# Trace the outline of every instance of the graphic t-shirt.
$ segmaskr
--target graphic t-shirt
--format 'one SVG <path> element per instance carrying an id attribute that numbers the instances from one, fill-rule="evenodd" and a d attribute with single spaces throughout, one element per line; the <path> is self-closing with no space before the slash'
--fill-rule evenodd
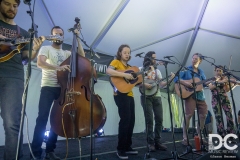
<path id="1" fill-rule="evenodd" d="M 50 64 L 60 66 L 61 63 L 68 58 L 71 54 L 71 52 L 69 51 L 64 50 L 60 49 L 56 49 L 51 46 L 43 46 L 39 51 L 39 56 L 41 55 L 46 56 L 47 60 L 45 61 Z M 57 71 L 55 70 L 46 69 L 42 69 L 42 74 L 41 87 L 45 86 L 56 87 L 60 87 L 59 83 L 58 85 L 57 75 Z"/>
<path id="2" fill-rule="evenodd" d="M 22 61 L 22 54 L 20 53 L 18 54 L 17 54 L 10 59 L 4 62 L 1 62 L 0 65 L 0 77 L 10 78 L 14 78 L 24 80 L 24 73 Z M 17 25 L 11 25 L 4 22 L 0 20 L 0 34 L 8 38 L 16 38 L 18 35 L 18 29 Z M 27 31 L 19 27 L 20 31 L 20 36 L 24 38 L 29 38 L 30 36 Z M 3 53 L 4 55 L 9 53 L 4 53 L 4 49 L 2 47 L 4 47 L 5 44 L 0 44 L 0 48 L 1 48 L 0 53 Z M 21 50 L 28 50 L 29 46 L 29 44 L 28 44 Z"/>

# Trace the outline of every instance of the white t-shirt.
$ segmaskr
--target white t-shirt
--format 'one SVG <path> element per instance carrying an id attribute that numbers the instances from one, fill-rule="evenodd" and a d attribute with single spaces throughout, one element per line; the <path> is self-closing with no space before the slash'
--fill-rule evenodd
<path id="1" fill-rule="evenodd" d="M 145 79 L 159 80 L 162 79 L 162 75 L 159 69 L 156 69 L 148 72 L 147 70 L 145 73 L 146 77 L 145 75 Z M 161 97 L 161 93 L 159 88 L 157 92 L 155 95 L 155 97 Z M 156 79 L 156 75 L 155 70 L 157 73 L 157 77 Z M 141 70 L 142 70 L 142 67 L 138 68 Z"/>
<path id="2" fill-rule="evenodd" d="M 61 63 L 68 58 L 71 54 L 71 52 L 69 51 L 64 50 L 60 49 L 56 49 L 51 46 L 42 46 L 39 52 L 38 56 L 42 55 L 46 56 L 47 60 L 45 61 L 50 64 L 60 66 Z M 60 87 L 57 80 L 57 71 L 55 70 L 46 69 L 42 69 L 42 74 L 41 87 L 45 86 L 56 87 Z"/>

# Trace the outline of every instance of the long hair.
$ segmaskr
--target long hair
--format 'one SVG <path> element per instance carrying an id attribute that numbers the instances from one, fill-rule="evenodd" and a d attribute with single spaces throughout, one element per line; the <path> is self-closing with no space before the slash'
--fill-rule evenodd
<path id="1" fill-rule="evenodd" d="M 116 56 L 117 61 L 118 60 L 121 60 L 121 53 L 124 47 L 125 48 L 126 47 L 130 49 L 130 53 L 131 53 L 131 49 L 129 45 L 125 44 L 122 44 L 118 49 Z M 131 58 L 131 55 L 128 60 L 128 62 Z"/>
<path id="2" fill-rule="evenodd" d="M 153 63 L 151 59 L 153 54 L 157 54 L 153 51 L 150 51 L 145 55 L 143 63 L 143 67 L 146 67 L 150 65 L 153 65 Z"/>

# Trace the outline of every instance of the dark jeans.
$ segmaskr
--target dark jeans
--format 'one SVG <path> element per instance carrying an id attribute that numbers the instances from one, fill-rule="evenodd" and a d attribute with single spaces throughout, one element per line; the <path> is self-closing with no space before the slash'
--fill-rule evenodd
<path id="1" fill-rule="evenodd" d="M 121 94 L 119 93 L 118 95 L 114 96 L 114 99 L 117 106 L 118 106 L 118 110 L 120 118 L 119 124 L 118 135 L 118 144 L 117 149 L 123 151 L 127 150 L 132 144 L 132 138 L 133 130 L 135 122 L 135 107 L 134 98 L 126 95 L 127 94 Z"/>
<path id="2" fill-rule="evenodd" d="M 19 132 L 21 116 L 22 104 L 22 98 L 24 87 L 24 81 L 19 79 L 11 78 L 0 78 L 0 102 L 1 116 L 3 120 L 3 125 L 5 132 L 5 141 L 4 156 L 4 160 L 11 160 L 15 159 Z M 20 151 L 19 156 L 22 156 L 22 150 L 21 148 Z M 22 148 L 22 136 L 20 146 Z M 0 136 L 3 137 L 3 135 Z"/>
<path id="3" fill-rule="evenodd" d="M 59 87 L 42 87 L 41 89 L 41 93 L 39 103 L 39 109 L 38 116 L 36 120 L 36 124 L 34 132 L 33 140 L 31 145 L 33 153 L 35 157 L 41 157 L 42 152 L 42 148 L 41 148 L 43 140 L 44 140 L 44 134 L 46 129 L 46 125 L 48 120 L 49 114 L 53 101 L 57 99 L 59 97 L 61 90 L 61 88 Z M 53 152 L 56 147 L 57 137 L 57 136 L 51 129 L 50 132 L 48 140 L 46 144 L 46 153 Z"/>
<path id="4" fill-rule="evenodd" d="M 146 104 L 144 107 L 144 99 L 142 95 L 141 98 L 141 103 L 144 111 L 146 127 L 147 137 L 147 142 L 150 144 L 152 144 L 160 142 L 162 129 L 163 115 L 163 111 L 162 106 L 161 97 L 146 97 Z M 155 122 L 154 133 L 153 131 L 153 113 L 154 115 Z"/>

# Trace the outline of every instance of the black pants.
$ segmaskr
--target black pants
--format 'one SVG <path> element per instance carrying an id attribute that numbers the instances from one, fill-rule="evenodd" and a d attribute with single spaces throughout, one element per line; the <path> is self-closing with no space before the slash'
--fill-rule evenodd
<path id="1" fill-rule="evenodd" d="M 118 135 L 118 144 L 117 149 L 122 151 L 126 151 L 127 149 L 131 147 L 132 143 L 132 138 L 133 130 L 135 122 L 135 107 L 134 98 L 126 95 L 127 94 L 117 94 L 119 95 L 115 95 L 114 98 L 115 102 L 118 107 L 118 110 L 120 118 L 119 124 Z"/>
<path id="2" fill-rule="evenodd" d="M 59 97 L 61 89 L 60 87 L 42 87 L 41 89 L 41 93 L 39 103 L 39 109 L 38 116 L 36 120 L 36 124 L 33 137 L 32 145 L 31 145 L 33 153 L 35 157 L 41 157 L 42 152 L 42 148 L 41 148 L 44 137 L 44 134 L 46 129 L 46 125 L 48 120 L 49 114 L 53 101 Z M 56 147 L 57 137 L 57 136 L 54 132 L 50 130 L 50 132 L 48 140 L 46 144 L 46 153 L 53 152 Z"/>

